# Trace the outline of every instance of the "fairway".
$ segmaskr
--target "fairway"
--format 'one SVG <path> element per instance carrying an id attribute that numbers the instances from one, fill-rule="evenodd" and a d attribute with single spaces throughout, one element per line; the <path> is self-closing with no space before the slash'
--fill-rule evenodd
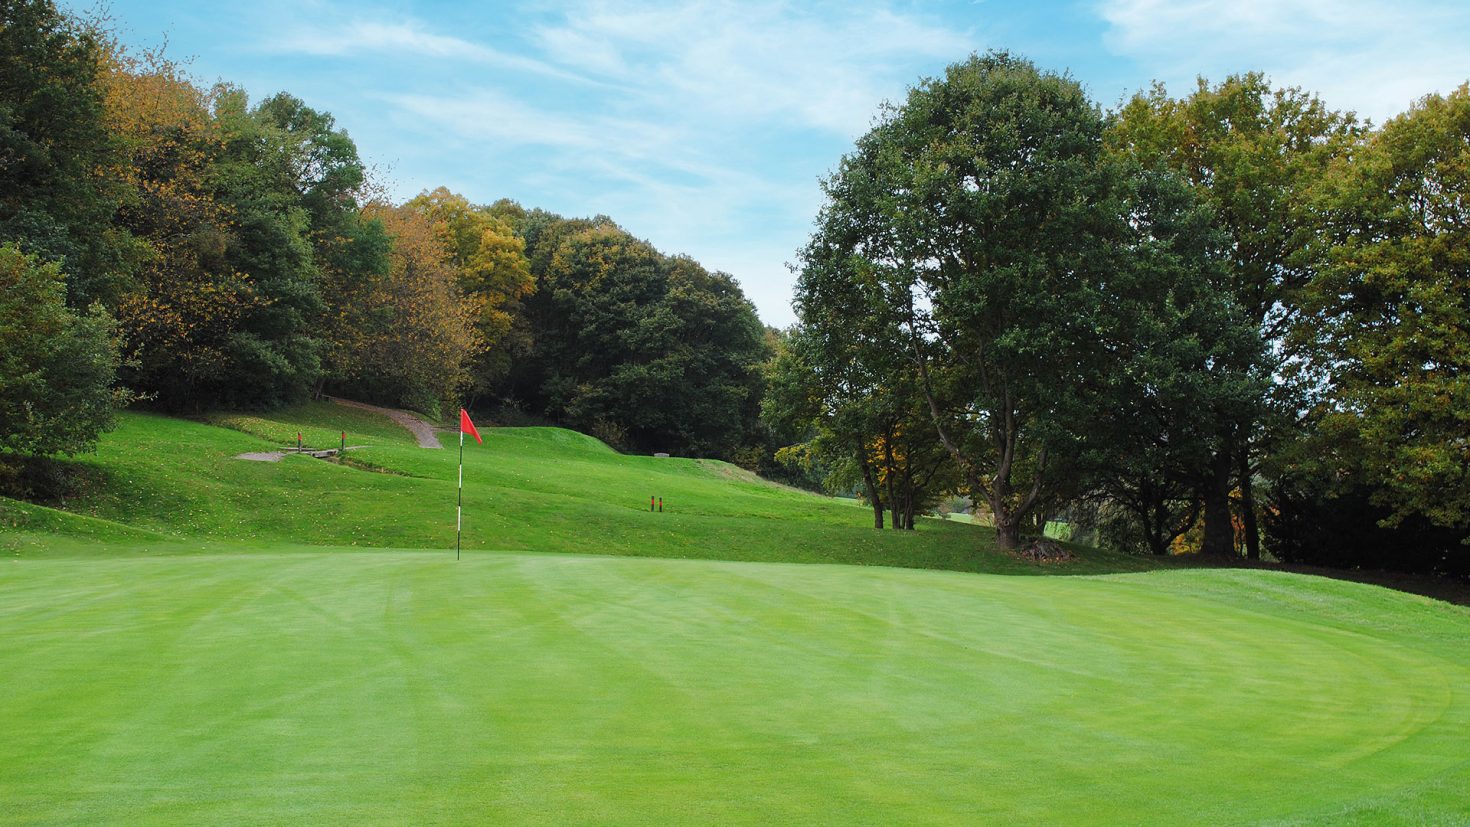
<path id="1" fill-rule="evenodd" d="M 988 528 L 926 519 L 916 532 L 873 531 L 867 510 L 771 484 L 724 463 L 618 455 L 596 440 L 558 428 L 486 429 L 486 445 L 466 449 L 466 557 L 456 563 L 452 546 L 456 451 L 422 450 L 405 430 L 369 413 L 320 402 L 267 415 L 215 415 L 208 424 L 131 413 L 82 466 L 89 489 L 64 511 L 0 499 L 0 823 L 1022 824 L 1456 824 L 1470 821 L 1470 610 L 1379 588 L 1281 573 L 1188 568 L 1077 546 L 1075 562 L 1039 567 L 997 552 Z M 362 448 L 347 465 L 294 456 L 272 464 L 233 459 L 294 440 L 331 445 L 344 428 Z M 668 511 L 649 514 L 648 495 L 664 496 Z"/>
<path id="2" fill-rule="evenodd" d="M 1470 664 L 1465 657 L 1470 618 L 1464 610 L 1371 587 L 1265 572 L 1183 571 L 1097 577 L 1037 578 L 871 568 L 475 552 L 457 564 L 446 552 L 281 549 L 254 553 L 223 547 L 208 554 L 24 559 L 0 562 L 0 690 L 0 820 L 9 823 L 359 823 L 698 824 L 721 823 L 1451 823 L 1470 818 L 1463 792 L 1470 783 Z"/>

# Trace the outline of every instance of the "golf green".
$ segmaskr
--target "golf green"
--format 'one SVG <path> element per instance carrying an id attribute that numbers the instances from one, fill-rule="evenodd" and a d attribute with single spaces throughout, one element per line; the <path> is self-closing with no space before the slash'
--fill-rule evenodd
<path id="1" fill-rule="evenodd" d="M 363 551 L 270 547 L 254 552 L 222 546 L 205 554 L 17 558 L 0 564 L 0 820 L 9 823 L 1037 824 L 1452 823 L 1470 821 L 1470 612 L 1369 586 L 1265 572 L 1187 570 L 1088 577 L 1018 577 L 892 568 L 486 552 Z"/>

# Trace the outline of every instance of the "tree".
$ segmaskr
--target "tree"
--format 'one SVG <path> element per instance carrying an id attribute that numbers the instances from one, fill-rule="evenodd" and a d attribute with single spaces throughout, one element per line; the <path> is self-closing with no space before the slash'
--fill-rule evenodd
<path id="1" fill-rule="evenodd" d="M 554 365 L 544 355 L 557 347 L 542 347 L 550 331 L 559 329 L 558 293 L 551 285 L 551 265 L 553 257 L 568 239 L 584 231 L 599 227 L 616 227 L 609 217 L 599 216 L 594 219 L 568 219 L 541 209 L 532 209 L 514 219 L 515 234 L 525 243 L 525 252 L 534 287 L 524 300 L 520 315 L 521 335 L 514 341 L 519 350 L 506 375 L 496 386 L 497 393 L 514 408 L 521 408 L 540 416 L 548 415 L 549 406 L 547 378 Z"/>
<path id="2" fill-rule="evenodd" d="M 830 468 L 826 457 L 818 456 L 811 445 L 817 434 L 816 422 L 821 402 L 812 381 L 814 373 L 803 354 L 800 340 L 804 332 L 800 324 L 783 329 L 767 328 L 766 340 L 770 355 L 762 368 L 764 378 L 760 422 L 762 437 L 753 447 L 763 452 L 756 465 L 760 475 L 814 490 L 822 490 Z"/>
<path id="3" fill-rule="evenodd" d="M 1327 392 L 1314 412 L 1319 437 L 1314 444 L 1319 476 L 1341 479 L 1368 490 L 1390 524 L 1420 515 L 1441 528 L 1470 528 L 1470 294 L 1470 85 L 1463 85 L 1447 96 L 1430 95 L 1382 127 L 1352 156 L 1339 159 L 1320 187 L 1322 211 L 1331 217 L 1323 236 L 1325 264 L 1308 289 L 1307 315 L 1295 342 L 1311 355 L 1312 376 Z"/>
<path id="4" fill-rule="evenodd" d="M 14 244 L 0 245 L 0 367 L 0 452 L 28 456 L 78 453 L 94 449 L 99 434 L 113 426 L 116 410 L 128 401 L 129 394 L 114 387 L 120 356 L 113 319 L 97 304 L 83 315 L 66 308 L 64 277 L 58 264 L 23 254 Z"/>
<path id="5" fill-rule="evenodd" d="M 640 351 L 626 333 L 637 329 L 666 289 L 660 277 L 657 250 L 612 225 L 577 232 L 558 246 L 549 263 L 539 289 L 545 297 L 539 308 L 544 312 L 533 322 L 537 355 L 545 369 L 543 389 L 547 400 L 546 412 L 554 417 L 588 430 L 602 422 L 624 431 L 638 425 L 638 411 L 621 411 L 621 390 L 611 379 L 616 369 L 646 361 L 657 355 L 651 350 Z M 644 371 L 644 391 L 653 378 Z"/>
<path id="6" fill-rule="evenodd" d="M 642 416 L 654 440 L 669 439 L 687 454 L 735 459 L 737 450 L 753 438 L 757 429 L 763 381 L 761 366 L 769 356 L 763 328 L 753 306 L 733 277 L 726 273 L 709 271 L 688 256 L 661 256 L 660 269 L 667 287 L 648 321 L 633 336 L 635 351 L 660 353 L 649 365 L 649 375 L 661 377 L 657 393 L 640 399 L 646 407 Z"/>
<path id="7" fill-rule="evenodd" d="M 107 41 L 103 80 L 106 121 L 125 163 L 118 178 L 128 193 L 113 220 L 137 240 L 141 254 L 131 283 L 116 301 L 116 312 L 127 342 L 126 381 L 169 407 L 214 400 L 210 390 L 229 381 L 234 337 L 239 334 L 246 317 L 264 303 L 249 275 L 230 266 L 227 253 L 233 242 L 234 211 L 219 199 L 213 177 L 223 151 L 223 139 L 211 111 L 211 97 L 183 77 L 177 66 L 157 54 L 131 57 L 114 41 Z"/>
<path id="8" fill-rule="evenodd" d="M 128 282 L 135 249 L 127 235 L 113 226 L 111 218 L 124 192 L 116 174 L 121 168 L 116 144 L 104 118 L 103 91 L 98 78 L 104 51 L 97 35 L 61 13 L 50 0 L 3 0 L 0 4 L 0 242 L 14 242 L 28 252 L 63 264 L 71 306 L 84 309 L 95 300 L 114 301 Z"/>
<path id="9" fill-rule="evenodd" d="M 341 222 L 340 234 L 335 236 L 320 262 L 319 288 L 324 307 L 317 332 L 323 343 L 320 388 L 365 398 L 380 391 L 358 386 L 354 380 L 365 375 L 365 355 L 369 341 L 381 336 L 406 335 L 412 324 L 395 332 L 395 321 L 378 300 L 378 292 L 395 271 L 395 245 L 375 207 L 387 207 L 369 203 L 353 219 Z M 383 399 L 391 404 L 400 403 L 395 391 Z"/>
<path id="10" fill-rule="evenodd" d="M 1267 547 L 1276 558 L 1285 562 L 1344 568 L 1404 571 L 1470 579 L 1470 556 L 1464 553 L 1470 535 L 1465 526 L 1443 528 L 1419 513 L 1398 514 L 1381 503 L 1380 489 L 1355 476 L 1344 478 L 1326 475 L 1311 467 L 1308 474 L 1285 474 L 1277 481 L 1271 506 L 1264 521 Z"/>
<path id="11" fill-rule="evenodd" d="M 815 465 L 822 469 L 822 485 L 834 494 L 857 489 L 872 510 L 874 529 L 885 527 L 885 502 L 874 460 L 875 434 L 881 430 L 864 391 L 872 388 L 866 383 L 853 381 L 859 369 L 851 360 L 827 362 L 818 345 L 818 337 L 807 328 L 798 327 L 780 341 L 771 369 L 767 393 L 763 400 L 762 416 L 774 432 L 793 434 L 797 438 L 776 452 L 777 461 L 810 469 Z"/>
<path id="12" fill-rule="evenodd" d="M 316 112 L 288 94 L 271 97 L 252 110 L 243 91 L 222 85 L 210 96 L 224 148 L 209 174 L 219 201 L 232 213 L 231 234 L 223 254 L 226 266 L 246 276 L 260 301 L 246 312 L 228 338 L 221 381 L 195 390 L 195 404 L 268 405 L 302 399 L 320 384 L 327 347 L 322 322 L 328 308 L 321 291 L 325 272 L 340 271 L 367 260 L 370 268 L 381 269 L 384 249 L 371 224 L 359 225 L 357 194 L 365 175 L 354 145 L 327 114 Z"/>
<path id="13" fill-rule="evenodd" d="M 830 491 L 859 486 L 874 512 L 874 528 L 883 528 L 885 506 L 894 529 L 914 529 L 914 517 L 942 492 L 958 486 L 950 456 L 936 440 L 919 378 L 906 347 L 904 302 L 894 300 L 877 277 L 873 264 L 852 252 L 859 243 L 835 211 L 828 211 L 809 244 L 803 248 L 794 304 L 802 325 L 791 339 L 788 356 L 782 361 L 766 416 L 789 429 L 794 421 L 805 420 L 809 436 L 806 447 L 830 469 L 826 482 Z"/>
<path id="14" fill-rule="evenodd" d="M 637 240 L 606 217 L 567 219 L 539 210 L 526 212 L 502 202 L 490 210 L 515 219 L 536 288 L 521 305 L 527 348 L 497 388 L 532 413 L 603 437 L 624 447 L 732 458 L 757 435 L 763 364 L 769 356 L 763 327 L 735 280 L 727 274 L 710 272 L 688 257 L 663 255 L 644 240 Z"/>
<path id="15" fill-rule="evenodd" d="M 1310 202 L 1309 185 L 1324 173 L 1329 163 L 1353 145 L 1361 131 L 1352 115 L 1331 111 L 1316 97 L 1295 89 L 1273 89 L 1262 74 L 1231 75 L 1213 88 L 1202 79 L 1191 96 L 1173 100 L 1160 84 L 1126 102 L 1109 131 L 1109 143 L 1118 151 L 1136 158 L 1143 167 L 1162 165 L 1188 180 L 1227 235 L 1226 278 L 1220 282 L 1270 343 L 1281 345 L 1300 314 L 1300 292 L 1313 276 L 1313 260 L 1308 249 L 1319 219 Z M 1218 424 L 1218 447 L 1199 489 L 1203 501 L 1205 524 L 1203 551 L 1219 556 L 1236 553 L 1229 499 L 1233 486 L 1241 486 L 1248 557 L 1260 556 L 1252 482 L 1268 434 L 1263 426 L 1268 420 L 1293 423 L 1305 389 L 1282 372 L 1274 386 L 1275 414 L 1263 407 Z M 1260 365 L 1239 365 L 1242 375 L 1260 370 Z M 1293 355 L 1278 348 L 1278 359 L 1289 360 Z"/>
<path id="16" fill-rule="evenodd" d="M 436 226 L 417 210 L 374 203 L 365 209 L 365 219 L 382 226 L 392 243 L 389 269 L 378 278 L 362 281 L 354 292 L 341 296 L 346 329 L 352 332 L 350 352 L 344 357 L 344 376 L 338 380 L 363 396 L 432 413 L 454 404 L 470 376 L 467 367 L 483 346 L 475 326 L 476 303 L 463 297 L 459 284 L 459 273 L 441 242 Z"/>
<path id="17" fill-rule="evenodd" d="M 1077 441 L 1069 429 L 1077 393 L 1096 383 L 1091 312 L 1101 304 L 1096 285 L 1105 277 L 1118 231 L 1113 186 L 1101 162 L 1103 119 L 1075 82 L 1005 53 L 990 53 L 947 68 L 944 78 L 921 82 L 901 108 L 890 109 L 824 185 L 829 199 L 817 231 L 836 239 L 835 254 L 856 260 L 849 270 L 871 280 L 888 305 L 901 311 L 906 341 L 893 343 L 912 358 L 933 425 L 976 499 L 989 503 L 1001 548 L 1016 548 L 1023 522 L 1034 509 L 1076 483 L 1065 469 Z"/>
<path id="18" fill-rule="evenodd" d="M 1131 513 L 1155 553 L 1194 522 L 1191 489 L 1222 445 L 1217 423 L 1246 417 L 1267 384 L 1255 366 L 1263 352 L 1255 323 L 1223 287 L 1225 237 L 1215 226 L 1213 209 L 1159 162 L 1144 165 L 1134 153 L 1107 146 L 1104 119 L 1075 83 L 1005 53 L 992 53 L 949 68 L 944 78 L 924 82 L 864 137 L 825 186 L 829 198 L 803 256 L 797 301 L 819 387 L 873 411 L 902 412 L 906 388 L 924 403 L 932 427 L 978 503 L 989 506 L 1001 548 L 1016 548 L 1023 528 L 1039 532 L 1048 517 L 1083 499 L 1105 496 Z M 860 427 L 888 429 L 880 418 Z"/>
<path id="19" fill-rule="evenodd" d="M 526 256 L 524 241 L 516 235 L 510 220 L 490 208 L 473 205 L 464 197 L 441 187 L 410 200 L 405 206 L 422 214 L 432 222 L 453 264 L 458 269 L 460 288 L 478 302 L 478 331 L 486 346 L 473 370 L 476 390 L 484 392 L 508 373 L 512 349 L 525 349 L 527 343 L 517 336 L 516 322 L 522 301 L 534 286 Z"/>
<path id="20" fill-rule="evenodd" d="M 1126 206 L 1130 238 L 1106 284 L 1096 330 L 1113 366 L 1100 374 L 1097 389 L 1085 403 L 1086 439 L 1081 442 L 1081 464 L 1087 477 L 1098 481 L 1098 494 L 1129 516 L 1133 531 L 1153 555 L 1167 554 L 1173 540 L 1193 528 L 1199 515 L 1198 487 L 1220 446 L 1219 422 L 1238 421 L 1252 414 L 1268 390 L 1269 376 L 1239 368 L 1263 363 L 1263 345 L 1255 325 L 1224 287 L 1226 237 L 1215 225 L 1212 211 L 1199 201 L 1186 182 L 1166 170 L 1128 169 Z"/>

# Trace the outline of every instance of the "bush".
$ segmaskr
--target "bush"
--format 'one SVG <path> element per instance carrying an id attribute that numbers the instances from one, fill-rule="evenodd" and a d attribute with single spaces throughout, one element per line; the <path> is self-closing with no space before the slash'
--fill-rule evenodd
<path id="1" fill-rule="evenodd" d="M 65 287 L 59 264 L 41 262 L 11 245 L 0 245 L 0 451 L 23 456 L 67 455 L 93 450 L 100 433 L 114 426 L 116 410 L 127 402 L 131 395 L 114 387 L 120 360 L 115 321 L 98 305 L 84 315 L 69 310 L 64 303 Z"/>
<path id="2" fill-rule="evenodd" d="M 81 495 L 86 481 L 85 472 L 74 463 L 70 464 L 48 457 L 9 455 L 0 454 L 0 496 L 40 503 L 56 503 Z"/>
<path id="3" fill-rule="evenodd" d="M 1379 524 L 1391 516 L 1391 509 L 1375 503 L 1371 486 L 1353 485 L 1331 492 L 1309 484 L 1299 482 L 1278 484 L 1272 507 L 1266 510 L 1264 522 L 1266 549 L 1283 562 L 1346 568 L 1356 568 L 1445 575 L 1470 579 L 1470 548 L 1464 544 L 1470 532 L 1436 527 L 1423 517 L 1407 517 L 1392 528 Z"/>

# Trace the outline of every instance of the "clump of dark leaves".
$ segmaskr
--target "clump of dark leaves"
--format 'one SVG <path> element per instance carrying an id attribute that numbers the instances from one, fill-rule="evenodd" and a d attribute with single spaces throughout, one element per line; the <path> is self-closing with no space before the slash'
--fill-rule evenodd
<path id="1" fill-rule="evenodd" d="M 1070 562 L 1074 559 L 1074 555 L 1061 545 L 1049 539 L 1041 538 L 1027 541 L 1013 553 L 1020 559 L 1039 564 L 1049 564 Z"/>
<path id="2" fill-rule="evenodd" d="M 58 503 L 80 494 L 86 483 L 86 475 L 78 465 L 49 457 L 35 457 L 0 452 L 0 495 L 20 500 L 41 503 Z"/>

